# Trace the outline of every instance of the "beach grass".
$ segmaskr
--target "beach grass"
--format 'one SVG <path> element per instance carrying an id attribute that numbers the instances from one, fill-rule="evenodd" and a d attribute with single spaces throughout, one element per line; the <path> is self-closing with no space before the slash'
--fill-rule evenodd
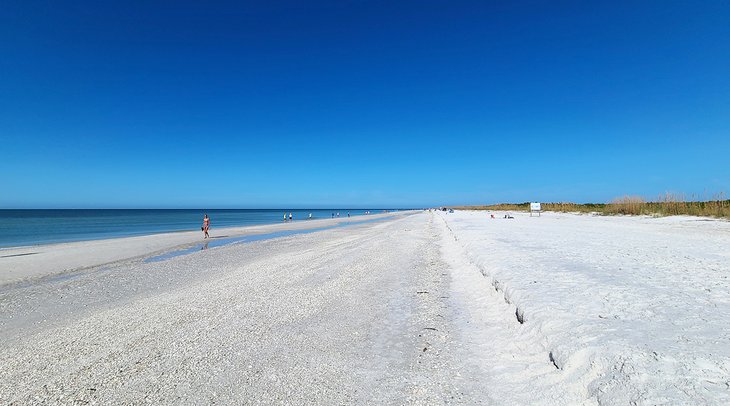
<path id="1" fill-rule="evenodd" d="M 710 199 L 701 200 L 694 196 L 688 196 L 681 194 L 666 193 L 653 200 L 649 201 L 639 196 L 632 196 L 628 195 L 616 198 L 608 203 L 586 203 L 558 202 L 542 203 L 541 207 L 543 211 L 594 213 L 609 215 L 650 215 L 657 216 L 686 215 L 730 218 L 730 201 L 725 193 L 718 193 Z M 490 205 L 454 207 L 458 209 L 480 210 L 521 211 L 530 211 L 530 202 L 522 203 L 503 203 Z"/>

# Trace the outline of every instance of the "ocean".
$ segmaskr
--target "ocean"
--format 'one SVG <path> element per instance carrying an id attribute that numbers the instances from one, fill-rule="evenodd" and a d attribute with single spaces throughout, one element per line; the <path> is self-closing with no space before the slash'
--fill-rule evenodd
<path id="1" fill-rule="evenodd" d="M 298 209 L 294 210 L 272 209 L 213 209 L 209 210 L 195 209 L 2 209 L 0 213 L 0 248 L 22 246 L 143 235 L 167 232 L 201 230 L 203 215 L 207 213 L 211 220 L 211 230 L 222 227 L 243 226 L 278 223 L 283 221 L 284 213 L 292 213 L 295 221 L 305 221 L 311 212 L 313 219 L 331 218 L 333 214 L 339 213 L 341 218 L 346 218 L 348 213 L 352 216 L 362 216 L 367 212 L 374 213 L 382 213 L 384 209 Z"/>

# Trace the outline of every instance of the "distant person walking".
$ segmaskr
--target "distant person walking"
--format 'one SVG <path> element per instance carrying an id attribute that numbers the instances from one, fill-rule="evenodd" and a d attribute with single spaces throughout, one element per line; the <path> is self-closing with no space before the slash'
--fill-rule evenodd
<path id="1" fill-rule="evenodd" d="M 202 230 L 204 233 L 204 238 L 209 238 L 209 233 L 210 219 L 206 213 L 204 216 Z"/>
<path id="2" fill-rule="evenodd" d="M 285 212 L 283 216 L 283 221 L 286 222 L 287 220 L 287 213 Z"/>
<path id="3" fill-rule="evenodd" d="M 289 214 L 289 221 L 292 221 L 293 220 L 293 216 L 291 212 Z"/>

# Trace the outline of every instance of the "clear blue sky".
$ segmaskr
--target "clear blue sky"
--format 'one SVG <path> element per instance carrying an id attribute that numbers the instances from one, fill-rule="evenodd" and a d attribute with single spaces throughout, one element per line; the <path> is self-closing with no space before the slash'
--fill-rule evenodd
<path id="1" fill-rule="evenodd" d="M 217 2 L 64 2 L 10 1 L 0 9 L 0 207 L 242 207 L 415 206 L 536 201 L 604 202 L 625 194 L 653 197 L 666 191 L 703 195 L 730 190 L 730 1 L 578 1 L 574 2 L 448 1 Z"/>

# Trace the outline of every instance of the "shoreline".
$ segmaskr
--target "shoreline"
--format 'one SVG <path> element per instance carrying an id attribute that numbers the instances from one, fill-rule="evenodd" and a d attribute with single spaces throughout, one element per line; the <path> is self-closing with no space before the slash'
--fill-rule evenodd
<path id="1" fill-rule="evenodd" d="M 5 236 L 0 236 L 0 252 L 7 249 L 85 241 L 89 241 L 195 231 L 205 210 L 189 209 L 0 209 L 0 218 L 7 227 Z M 277 224 L 282 222 L 281 211 L 293 213 L 295 221 L 337 219 L 329 216 L 335 212 L 352 213 L 352 217 L 357 217 L 401 211 L 408 211 L 413 209 L 319 209 L 211 209 L 207 210 L 215 219 L 214 227 L 233 228 Z M 315 215 L 307 219 L 307 215 Z"/>
<path id="2" fill-rule="evenodd" d="M 361 221 L 365 218 L 372 220 L 413 213 L 415 211 L 399 211 L 346 218 L 299 220 L 292 222 L 218 228 L 210 229 L 210 239 L 203 239 L 201 231 L 178 231 L 122 237 L 3 248 L 0 253 L 0 287 L 58 274 L 86 269 L 122 261 L 136 259 L 163 253 L 207 241 L 284 231 L 304 230 Z"/>

